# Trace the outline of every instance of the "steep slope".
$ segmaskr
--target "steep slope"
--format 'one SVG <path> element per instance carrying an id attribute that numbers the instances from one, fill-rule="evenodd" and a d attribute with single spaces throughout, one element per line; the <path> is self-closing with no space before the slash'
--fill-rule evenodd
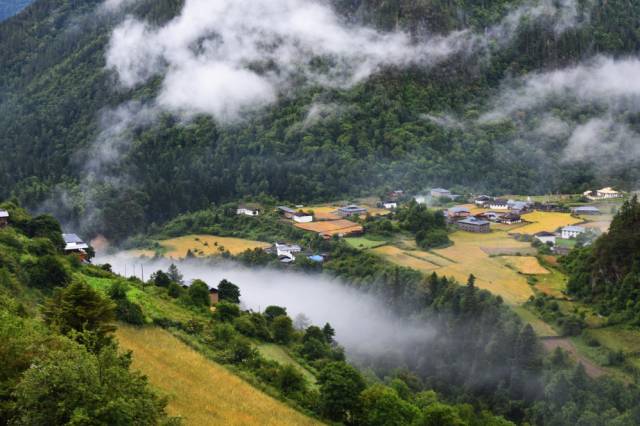
<path id="1" fill-rule="evenodd" d="M 354 85 L 334 87 L 314 84 L 291 85 L 270 104 L 229 123 L 199 112 L 186 124 L 170 111 L 155 108 L 163 88 L 162 74 L 126 89 L 118 88 L 118 74 L 104 68 L 112 31 L 129 14 L 149 23 L 150 29 L 165 24 L 182 10 L 182 0 L 136 1 L 125 10 L 108 11 L 97 1 L 40 0 L 17 18 L 0 24 L 0 168 L 10 171 L 0 175 L 0 197 L 14 194 L 32 208 L 52 200 L 62 220 L 72 222 L 82 217 L 85 230 L 119 239 L 154 222 L 163 222 L 179 213 L 247 195 L 267 194 L 284 200 L 307 201 L 368 192 L 386 187 L 422 188 L 427 185 L 463 185 L 476 190 L 517 193 L 522 192 L 576 191 L 600 183 L 627 185 L 637 180 L 638 169 L 629 164 L 601 167 L 590 156 L 574 155 L 572 142 L 581 143 L 590 118 L 604 116 L 624 125 L 616 126 L 600 123 L 596 139 L 612 140 L 619 151 L 626 140 L 635 140 L 636 111 L 609 112 L 592 99 L 576 103 L 571 92 L 547 103 L 504 112 L 492 102 L 514 104 L 500 97 L 506 83 L 548 70 L 572 66 L 600 54 L 622 56 L 637 51 L 640 5 L 617 0 L 589 2 L 562 1 L 553 13 L 541 14 L 537 6 L 557 7 L 545 0 L 528 2 L 499 0 L 481 2 L 420 2 L 336 1 L 337 8 L 356 29 L 362 22 L 386 30 L 407 29 L 414 40 L 438 40 L 424 34 L 428 30 L 459 41 L 457 30 L 467 29 L 473 49 L 456 51 L 428 67 L 415 63 L 382 66 L 369 77 Z M 313 58 L 311 65 L 331 69 L 331 60 Z M 498 120 L 484 120 L 486 112 L 497 113 Z"/>
<path id="2" fill-rule="evenodd" d="M 182 417 L 187 425 L 207 425 L 214 424 L 237 425 L 257 424 L 272 425 L 317 425 L 322 423 L 306 417 L 254 388 L 244 381 L 190 348 L 166 331 L 156 328 L 144 328 L 120 327 L 117 332 L 118 341 L 122 347 L 133 352 L 134 357 L 133 368 L 138 369 L 148 377 L 151 384 L 162 390 L 169 398 L 168 410 L 171 415 Z"/>

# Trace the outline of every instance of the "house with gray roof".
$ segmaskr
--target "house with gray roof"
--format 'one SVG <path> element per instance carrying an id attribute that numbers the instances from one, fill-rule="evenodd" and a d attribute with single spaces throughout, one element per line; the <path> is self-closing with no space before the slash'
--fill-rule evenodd
<path id="1" fill-rule="evenodd" d="M 477 218 L 472 216 L 465 219 L 461 220 L 456 223 L 459 228 L 463 230 L 468 232 L 481 233 L 490 233 L 490 222 L 486 220 Z"/>

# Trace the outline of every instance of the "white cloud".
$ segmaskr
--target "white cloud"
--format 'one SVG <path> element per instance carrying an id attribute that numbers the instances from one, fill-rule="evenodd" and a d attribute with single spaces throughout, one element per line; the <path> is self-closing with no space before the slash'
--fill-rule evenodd
<path id="1" fill-rule="evenodd" d="M 523 15 L 535 19 L 547 17 L 563 27 L 574 21 L 573 14 L 565 11 L 574 0 L 554 1 L 548 0 L 532 1 L 514 10 L 499 24 L 481 35 L 462 30 L 443 36 L 430 36 L 416 43 L 404 32 L 382 33 L 371 28 L 345 24 L 327 4 L 314 0 L 186 0 L 182 13 L 161 28 L 151 28 L 146 23 L 129 18 L 114 30 L 107 54 L 107 67 L 116 71 L 120 82 L 125 88 L 132 88 L 156 75 L 164 75 L 158 106 L 169 111 L 188 114 L 206 113 L 224 120 L 234 119 L 244 111 L 275 101 L 278 95 L 290 87 L 308 82 L 333 87 L 348 87 L 367 78 L 384 67 L 416 65 L 429 66 L 457 53 L 467 53 L 488 50 L 491 41 L 508 42 L 514 35 Z M 109 0 L 118 5 L 122 0 Z"/>

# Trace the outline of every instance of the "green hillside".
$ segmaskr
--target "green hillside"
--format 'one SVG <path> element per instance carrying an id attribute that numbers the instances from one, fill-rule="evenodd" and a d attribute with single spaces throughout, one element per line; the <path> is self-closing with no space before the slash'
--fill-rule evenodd
<path id="1" fill-rule="evenodd" d="M 26 206 L 37 207 L 48 201 L 65 223 L 81 220 L 85 230 L 118 239 L 183 212 L 248 195 L 263 194 L 299 202 L 330 199 L 388 188 L 422 189 L 429 185 L 462 185 L 479 191 L 515 193 L 575 192 L 600 183 L 624 187 L 637 179 L 637 167 L 596 168 L 591 160 L 566 161 L 563 156 L 568 137 L 531 132 L 541 121 L 537 111 L 486 123 L 478 119 L 509 80 L 537 72 L 573 66 L 598 55 L 620 57 L 638 50 L 640 5 L 619 0 L 562 2 L 578 5 L 574 24 L 559 32 L 556 17 L 521 19 L 516 31 L 505 40 L 498 38 L 480 50 L 456 54 L 433 66 L 386 67 L 351 88 L 327 88 L 311 84 L 292 88 L 274 103 L 230 124 L 202 115 L 185 124 L 165 112 L 149 123 L 140 118 L 140 106 L 151 105 L 162 81 L 159 77 L 131 90 L 116 89 L 115 74 L 105 69 L 105 54 L 112 30 L 128 13 L 157 26 L 169 21 L 184 5 L 178 0 L 140 1 L 119 12 L 103 13 L 97 0 L 39 0 L 18 18 L 0 23 L 0 169 L 11 171 L 0 175 L 0 198 L 15 194 Z M 443 34 L 465 29 L 481 35 L 502 27 L 507 16 L 527 2 L 498 0 L 480 2 L 408 1 L 392 2 L 335 0 L 336 8 L 347 22 L 372 25 L 382 30 L 406 29 L 417 41 L 428 31 Z M 573 127 L 603 113 L 601 105 L 575 101 L 570 97 L 551 100 L 546 110 Z M 113 162 L 95 164 L 105 142 L 118 153 Z M 116 124 L 130 125 L 121 145 L 118 136 L 100 131 Z M 320 105 L 321 125 L 305 125 L 309 112 Z M 619 119 L 632 130 L 636 128 L 634 112 Z"/>

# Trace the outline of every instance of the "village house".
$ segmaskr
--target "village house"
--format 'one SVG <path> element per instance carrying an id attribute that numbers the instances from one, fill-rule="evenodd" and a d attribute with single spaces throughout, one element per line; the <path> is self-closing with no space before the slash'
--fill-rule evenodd
<path id="1" fill-rule="evenodd" d="M 389 192 L 386 197 L 388 199 L 391 201 L 397 201 L 404 195 L 404 191 L 402 190 L 395 190 L 390 192 Z"/>
<path id="2" fill-rule="evenodd" d="M 283 216 L 287 218 L 292 219 L 297 212 L 297 211 L 291 208 L 284 206 L 278 206 L 277 209 Z"/>
<path id="3" fill-rule="evenodd" d="M 257 207 L 246 205 L 239 205 L 236 211 L 237 216 L 238 215 L 242 215 L 254 217 L 259 215 L 259 210 Z"/>
<path id="4" fill-rule="evenodd" d="M 596 207 L 592 206 L 578 206 L 580 207 L 575 207 L 571 209 L 572 213 L 575 215 L 599 215 L 601 214 L 600 210 Z"/>
<path id="5" fill-rule="evenodd" d="M 507 210 L 509 209 L 509 205 L 507 200 L 501 199 L 495 199 L 491 201 L 490 200 L 489 207 L 490 209 L 495 210 Z"/>
<path id="6" fill-rule="evenodd" d="M 366 208 L 355 205 L 349 205 L 347 206 L 338 208 L 337 213 L 339 215 L 343 217 L 346 217 L 356 215 L 364 215 L 368 212 Z"/>
<path id="7" fill-rule="evenodd" d="M 5 210 L 0 210 L 0 228 L 4 228 L 4 227 L 8 226 L 9 220 L 9 212 Z"/>
<path id="8" fill-rule="evenodd" d="M 546 244 L 550 243 L 554 245 L 555 245 L 557 236 L 553 233 L 545 231 L 543 231 L 535 234 L 534 233 L 534 238 L 544 244 Z"/>
<path id="9" fill-rule="evenodd" d="M 275 253 L 279 260 L 283 263 L 290 263 L 296 260 L 295 254 L 299 253 L 303 250 L 299 245 L 293 244 L 281 244 L 276 242 L 274 245 Z"/>
<path id="10" fill-rule="evenodd" d="M 214 305 L 218 303 L 219 299 L 219 293 L 218 289 L 212 287 L 212 288 L 209 289 L 209 293 L 210 301 L 211 305 Z"/>
<path id="11" fill-rule="evenodd" d="M 493 199 L 492 197 L 485 195 L 481 195 L 477 197 L 474 200 L 475 205 L 479 207 L 484 207 L 488 206 Z"/>
<path id="12" fill-rule="evenodd" d="M 469 209 L 463 206 L 456 206 L 445 210 L 444 213 L 446 218 L 451 222 L 469 217 L 471 213 Z"/>
<path id="13" fill-rule="evenodd" d="M 522 214 L 528 211 L 529 209 L 529 203 L 523 201 L 519 201 L 509 200 L 508 202 L 508 206 L 510 210 L 514 213 L 518 214 Z"/>
<path id="14" fill-rule="evenodd" d="M 496 222 L 506 213 L 501 213 L 492 211 L 488 211 L 475 216 L 482 218 L 495 222 Z"/>
<path id="15" fill-rule="evenodd" d="M 513 224 L 521 223 L 522 219 L 520 215 L 516 213 L 512 212 L 506 214 L 501 216 L 496 220 L 498 223 L 510 225 Z"/>
<path id="16" fill-rule="evenodd" d="M 598 200 L 609 199 L 622 198 L 623 194 L 617 191 L 610 187 L 606 187 L 598 190 L 592 191 L 590 190 L 583 193 L 584 196 L 592 200 Z"/>
<path id="17" fill-rule="evenodd" d="M 545 202 L 545 203 L 536 202 L 533 207 L 534 208 L 539 211 L 548 212 L 566 212 L 567 210 L 566 208 L 556 203 L 549 203 Z"/>
<path id="18" fill-rule="evenodd" d="M 568 239 L 575 238 L 579 235 L 587 231 L 586 230 L 585 228 L 581 226 L 566 226 L 561 229 L 561 235 L 562 239 Z"/>
<path id="19" fill-rule="evenodd" d="M 397 209 L 398 205 L 397 202 L 393 201 L 384 201 L 382 204 L 383 208 L 390 210 L 392 210 Z"/>
<path id="20" fill-rule="evenodd" d="M 313 222 L 313 215 L 312 215 L 308 213 L 301 212 L 297 212 L 293 215 L 293 219 L 295 222 L 302 223 L 308 223 Z"/>
<path id="21" fill-rule="evenodd" d="M 74 254 L 78 256 L 82 260 L 87 260 L 88 256 L 86 251 L 89 247 L 78 235 L 71 233 L 63 233 L 62 235 L 65 245 L 64 250 L 65 254 Z"/>
<path id="22" fill-rule="evenodd" d="M 431 189 L 430 194 L 432 197 L 441 198 L 451 198 L 452 194 L 449 190 L 442 188 L 435 188 Z"/>
<path id="23" fill-rule="evenodd" d="M 461 220 L 457 222 L 457 226 L 461 229 L 468 232 L 481 233 L 490 233 L 490 222 L 485 220 L 474 217 L 468 217 L 468 218 Z"/>

